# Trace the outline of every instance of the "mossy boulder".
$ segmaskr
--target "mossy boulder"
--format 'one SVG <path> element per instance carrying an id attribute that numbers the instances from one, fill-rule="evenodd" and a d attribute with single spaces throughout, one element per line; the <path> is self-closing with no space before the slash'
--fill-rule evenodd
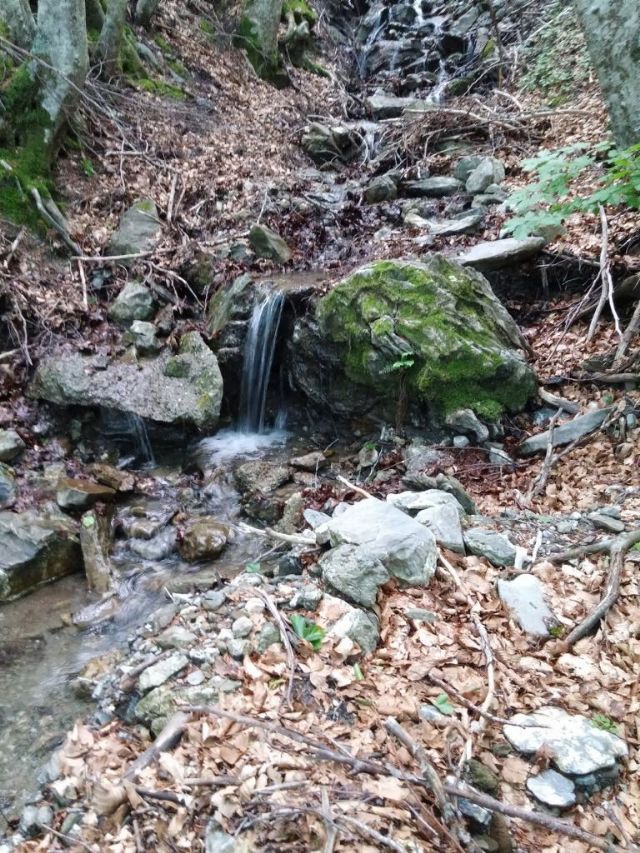
<path id="1" fill-rule="evenodd" d="M 250 61 L 259 76 L 279 86 L 284 86 L 289 82 L 278 51 L 278 35 L 284 0 L 246 0 L 235 40 L 237 46 L 245 50 Z"/>
<path id="2" fill-rule="evenodd" d="M 319 300 L 310 315 L 297 322 L 291 344 L 291 368 L 296 386 L 320 408 L 341 416 L 370 416 L 377 420 L 393 420 L 397 413 L 400 391 L 405 395 L 408 414 L 415 423 L 441 423 L 447 414 L 466 407 L 487 420 L 494 420 L 505 411 L 520 411 L 536 390 L 536 376 L 522 354 L 523 341 L 515 323 L 482 275 L 436 255 L 422 263 L 410 261 L 379 261 L 355 271 Z"/>

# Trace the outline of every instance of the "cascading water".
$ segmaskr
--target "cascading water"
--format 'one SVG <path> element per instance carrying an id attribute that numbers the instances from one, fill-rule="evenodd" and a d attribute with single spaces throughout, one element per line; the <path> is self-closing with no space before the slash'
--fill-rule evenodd
<path id="1" fill-rule="evenodd" d="M 151 466 L 155 466 L 155 458 L 148 434 L 144 419 L 137 414 L 127 413 L 127 422 L 130 433 L 133 438 L 136 451 L 136 456 L 143 465 Z"/>
<path id="2" fill-rule="evenodd" d="M 238 425 L 240 431 L 246 433 L 262 433 L 265 429 L 265 415 L 268 389 L 284 300 L 282 292 L 270 289 L 259 294 L 251 316 L 245 346 Z"/>

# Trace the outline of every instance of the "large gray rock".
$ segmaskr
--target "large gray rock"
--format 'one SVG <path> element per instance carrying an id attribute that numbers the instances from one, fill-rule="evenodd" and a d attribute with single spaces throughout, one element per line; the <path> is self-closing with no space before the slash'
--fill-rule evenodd
<path id="1" fill-rule="evenodd" d="M 568 422 L 554 428 L 552 444 L 554 447 L 568 444 L 589 434 L 600 428 L 611 412 L 611 408 L 605 408 L 594 410 L 578 416 Z M 517 453 L 521 456 L 530 456 L 546 450 L 549 444 L 550 432 L 546 431 L 527 439 L 519 445 Z"/>
<path id="2" fill-rule="evenodd" d="M 470 173 L 466 181 L 466 189 L 469 194 L 476 195 L 485 191 L 489 187 L 493 185 L 498 185 L 505 179 L 505 171 L 504 166 L 497 158 L 487 157 L 482 159 Z"/>
<path id="3" fill-rule="evenodd" d="M 551 768 L 547 768 L 535 776 L 530 776 L 527 781 L 526 786 L 530 793 L 540 802 L 552 808 L 568 808 L 576 804 L 576 795 L 574 782 Z"/>
<path id="4" fill-rule="evenodd" d="M 575 776 L 580 776 L 613 767 L 618 759 L 628 756 L 628 747 L 622 739 L 612 733 L 596 728 L 591 721 L 581 715 L 570 715 L 560 707 L 551 706 L 540 709 L 532 714 L 516 714 L 504 728 L 505 737 L 520 753 L 531 754 L 544 748 L 560 772 Z"/>
<path id="5" fill-rule="evenodd" d="M 475 245 L 457 257 L 457 262 L 463 266 L 473 268 L 481 272 L 487 272 L 497 270 L 523 262 L 536 256 L 544 248 L 545 242 L 543 238 L 537 237 L 530 237 L 525 239 L 508 238 L 484 242 Z"/>
<path id="6" fill-rule="evenodd" d="M 252 249 L 258 257 L 270 259 L 280 264 L 284 264 L 290 260 L 292 253 L 284 239 L 270 229 L 265 226 L 256 224 L 250 229 L 249 240 Z"/>
<path id="7" fill-rule="evenodd" d="M 157 243 L 161 233 L 161 225 L 155 203 L 149 199 L 139 199 L 124 214 L 117 230 L 111 239 L 107 250 L 109 256 L 118 256 L 136 254 L 153 250 Z M 134 261 L 126 259 L 120 262 L 126 266 L 130 266 Z"/>
<path id="8" fill-rule="evenodd" d="M 447 176 L 435 176 L 418 180 L 403 182 L 402 187 L 403 193 L 410 197 L 415 197 L 438 198 L 456 194 L 463 189 L 463 185 L 456 178 Z"/>
<path id="9" fill-rule="evenodd" d="M 544 595 L 544 589 L 539 579 L 532 575 L 523 574 L 510 581 L 498 580 L 497 587 L 500 598 L 505 605 L 509 609 L 520 626 L 524 631 L 538 637 L 548 637 L 550 628 L 558 624 L 557 620 L 547 604 Z"/>
<path id="10" fill-rule="evenodd" d="M 371 204 L 386 201 L 393 200 L 397 197 L 398 193 L 396 181 L 390 175 L 383 175 L 375 178 L 366 186 L 363 192 L 363 197 L 366 202 Z"/>
<path id="11" fill-rule="evenodd" d="M 222 398 L 223 382 L 216 357 L 197 332 L 191 332 L 182 337 L 177 356 L 166 352 L 153 359 L 147 359 L 139 364 L 122 361 L 105 362 L 102 356 L 84 356 L 76 352 L 62 353 L 45 358 L 39 365 L 30 389 L 30 396 L 60 405 L 99 406 L 135 414 L 158 422 L 190 425 L 200 429 L 211 429 L 217 425 Z"/>
<path id="12" fill-rule="evenodd" d="M 124 326 L 129 326 L 135 321 L 147 321 L 154 316 L 156 309 L 156 302 L 150 290 L 144 285 L 138 282 L 133 281 L 127 283 L 109 309 L 108 314 L 110 319 Z"/>
<path id="13" fill-rule="evenodd" d="M 375 605 L 379 586 L 389 580 L 389 574 L 376 555 L 365 546 L 347 545 L 340 545 L 323 556 L 319 562 L 323 580 L 342 596 L 353 602 L 370 608 Z"/>
<path id="14" fill-rule="evenodd" d="M 419 110 L 424 108 L 425 102 L 415 98 L 409 97 L 401 97 L 381 92 L 377 92 L 366 99 L 365 105 L 374 120 L 393 118 L 401 116 L 407 110 Z"/>
<path id="15" fill-rule="evenodd" d="M 6 430 L 2 429 L 0 432 L 0 462 L 10 462 L 20 455 L 26 446 L 23 440 L 15 430 L 11 429 Z"/>
<path id="16" fill-rule="evenodd" d="M 254 460 L 242 464 L 234 472 L 235 479 L 239 489 L 243 494 L 259 492 L 269 494 L 291 479 L 292 471 L 289 466 L 270 463 L 262 460 Z"/>
<path id="17" fill-rule="evenodd" d="M 516 548 L 503 534 L 480 528 L 472 528 L 464 533 L 464 542 L 470 553 L 488 559 L 494 566 L 514 566 L 516 555 Z"/>
<path id="18" fill-rule="evenodd" d="M 454 495 L 438 489 L 430 489 L 423 491 L 408 491 L 387 495 L 386 500 L 394 506 L 410 514 L 418 514 L 424 510 L 444 506 L 451 507 L 461 519 L 467 513 Z"/>
<path id="19" fill-rule="evenodd" d="M 463 535 L 458 508 L 449 504 L 443 504 L 424 509 L 417 514 L 416 520 L 432 532 L 438 544 L 448 549 L 461 554 L 465 554 Z"/>
<path id="20" fill-rule="evenodd" d="M 306 127 L 302 139 L 302 147 L 315 163 L 322 164 L 334 161 L 341 161 L 346 162 L 350 160 L 357 154 L 360 144 L 352 130 L 346 126 L 337 124 L 331 126 L 318 123 L 313 123 Z"/>
<path id="21" fill-rule="evenodd" d="M 230 528 L 215 518 L 206 516 L 192 518 L 186 525 L 179 546 L 179 550 L 182 557 L 189 562 L 196 562 L 207 559 L 213 559 L 221 554 L 226 546 L 230 535 Z"/>
<path id="22" fill-rule="evenodd" d="M 56 491 L 56 502 L 61 509 L 69 511 L 78 511 L 86 509 L 99 502 L 109 502 L 114 500 L 116 493 L 113 488 L 86 480 L 74 479 L 65 477 L 59 481 Z"/>
<path id="23" fill-rule="evenodd" d="M 78 537 L 78 524 L 63 516 L 44 516 L 30 510 L 20 513 L 0 512 L 0 601 L 7 601 L 25 594 L 42 584 L 82 570 L 82 557 Z"/>
<path id="24" fill-rule="evenodd" d="M 404 379 L 409 415 L 416 423 L 441 422 L 442 417 L 461 408 L 469 408 L 482 418 L 493 420 L 505 409 L 520 410 L 537 388 L 534 373 L 521 354 L 522 339 L 516 325 L 482 276 L 435 255 L 426 262 L 384 261 L 371 264 L 350 275 L 316 303 L 316 308 L 297 321 L 289 347 L 290 371 L 296 386 L 321 410 L 342 417 L 371 417 L 378 421 L 395 422 L 398 413 L 400 376 Z"/>
<path id="25" fill-rule="evenodd" d="M 366 546 L 370 553 L 375 556 L 391 575 L 408 584 L 422 586 L 427 584 L 435 572 L 437 553 L 435 538 L 425 527 L 396 508 L 376 499 L 370 498 L 355 504 L 327 524 L 331 545 L 335 547 L 345 544 Z"/>

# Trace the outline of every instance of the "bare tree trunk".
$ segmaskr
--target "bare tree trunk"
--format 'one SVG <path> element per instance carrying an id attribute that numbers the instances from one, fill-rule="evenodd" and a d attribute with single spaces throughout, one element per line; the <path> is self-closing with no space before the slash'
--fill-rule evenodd
<path id="1" fill-rule="evenodd" d="M 121 46 L 128 4 L 127 0 L 109 0 L 105 22 L 102 28 L 94 56 L 94 60 L 102 64 L 102 77 L 112 77 L 117 72 L 119 51 Z"/>
<path id="2" fill-rule="evenodd" d="M 598 76 L 603 95 L 608 107 L 612 128 L 616 142 L 622 149 L 640 141 L 640 44 L 639 40 L 640 24 L 640 3 L 636 0 L 573 0 L 584 29 L 592 64 Z"/>
<path id="3" fill-rule="evenodd" d="M 137 0 L 135 15 L 135 21 L 146 28 L 150 25 L 151 19 L 155 13 L 159 4 L 159 0 Z"/>
<path id="4" fill-rule="evenodd" d="M 0 21 L 5 27 L 12 42 L 23 49 L 29 49 L 32 43 L 35 31 L 35 22 L 27 0 L 3 0 L 0 4 Z"/>

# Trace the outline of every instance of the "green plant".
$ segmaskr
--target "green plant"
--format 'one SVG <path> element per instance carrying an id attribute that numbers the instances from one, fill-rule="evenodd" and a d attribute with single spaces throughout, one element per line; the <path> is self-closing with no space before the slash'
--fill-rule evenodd
<path id="1" fill-rule="evenodd" d="M 407 396 L 407 376 L 409 372 L 415 365 L 415 353 L 410 352 L 403 352 L 400 357 L 382 371 L 383 374 L 399 374 L 399 382 L 398 399 L 396 407 L 396 431 L 400 433 L 406 417 L 408 401 Z"/>
<path id="2" fill-rule="evenodd" d="M 444 715 L 451 716 L 455 710 L 446 693 L 441 693 L 434 699 L 430 699 L 431 704 Z"/>
<path id="3" fill-rule="evenodd" d="M 300 615 L 295 614 L 290 617 L 290 623 L 295 634 L 300 638 L 308 642 L 315 651 L 319 651 L 326 633 L 324 629 Z"/>
<path id="4" fill-rule="evenodd" d="M 633 209 L 640 209 L 640 143 L 621 151 L 604 142 L 591 148 L 581 143 L 552 151 L 543 151 L 537 156 L 523 162 L 524 171 L 536 177 L 536 180 L 513 192 L 507 202 L 516 215 L 506 223 L 503 230 L 518 239 L 537 233 L 552 239 L 560 233 L 568 216 L 578 213 L 595 212 L 601 207 L 625 205 Z M 575 181 L 587 172 L 594 189 L 586 195 L 575 192 Z"/>
<path id="5" fill-rule="evenodd" d="M 251 562 L 245 565 L 245 569 L 247 573 L 261 573 L 261 564 L 258 562 Z"/>
<path id="6" fill-rule="evenodd" d="M 611 718 L 604 714 L 597 713 L 592 716 L 591 723 L 595 728 L 615 734 L 617 733 L 617 726 Z"/>
<path id="7" fill-rule="evenodd" d="M 84 173 L 88 177 L 93 177 L 95 174 L 95 170 L 92 161 L 88 158 L 84 157 L 81 162 L 81 167 Z"/>

